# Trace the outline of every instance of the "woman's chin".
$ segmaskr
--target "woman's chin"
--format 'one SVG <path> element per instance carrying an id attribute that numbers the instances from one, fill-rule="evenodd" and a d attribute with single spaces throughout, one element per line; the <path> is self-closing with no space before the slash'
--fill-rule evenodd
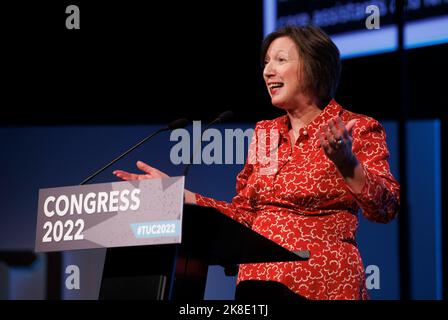
<path id="1" fill-rule="evenodd" d="M 271 101 L 272 105 L 273 105 L 278 108 L 285 110 L 287 109 L 286 104 L 285 106 L 285 101 L 278 99 L 272 98 Z"/>

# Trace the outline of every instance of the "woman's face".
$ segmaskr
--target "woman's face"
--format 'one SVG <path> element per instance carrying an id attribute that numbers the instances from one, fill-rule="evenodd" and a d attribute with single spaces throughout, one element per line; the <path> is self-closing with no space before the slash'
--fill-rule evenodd
<path id="1" fill-rule="evenodd" d="M 276 39 L 270 44 L 265 57 L 265 65 L 263 75 L 269 93 L 271 97 L 272 104 L 285 110 L 294 108 L 297 100 L 303 92 L 303 76 L 300 71 L 300 63 L 298 51 L 294 42 L 288 37 L 281 37 Z"/>

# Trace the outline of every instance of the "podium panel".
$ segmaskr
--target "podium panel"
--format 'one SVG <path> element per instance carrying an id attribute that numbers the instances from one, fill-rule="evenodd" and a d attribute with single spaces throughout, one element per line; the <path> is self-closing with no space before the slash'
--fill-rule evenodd
<path id="1" fill-rule="evenodd" d="M 208 266 L 213 265 L 229 266 L 246 263 L 292 261 L 299 261 L 308 259 L 311 254 L 307 251 L 291 252 L 264 237 L 247 227 L 224 215 L 215 209 L 193 205 L 185 205 L 183 211 L 182 242 L 178 244 L 145 246 L 120 248 L 108 248 L 106 257 L 100 294 L 100 299 L 137 299 L 160 300 L 178 300 L 199 301 L 204 299 L 204 295 L 207 276 Z"/>
<path id="2" fill-rule="evenodd" d="M 183 204 L 184 184 L 184 177 L 169 177 L 169 178 L 40 189 L 36 229 L 36 251 L 44 252 L 96 248 L 107 248 L 99 299 L 112 299 L 192 300 L 196 301 L 203 300 L 209 265 L 220 265 L 226 268 L 226 272 L 236 273 L 236 265 L 243 263 L 294 261 L 309 259 L 309 251 L 291 252 L 243 225 L 212 208 Z"/>

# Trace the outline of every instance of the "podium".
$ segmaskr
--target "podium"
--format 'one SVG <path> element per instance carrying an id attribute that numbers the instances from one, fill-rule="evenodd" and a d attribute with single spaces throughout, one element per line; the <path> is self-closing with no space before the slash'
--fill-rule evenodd
<path id="1" fill-rule="evenodd" d="M 169 177 L 161 179 L 153 179 L 40 189 L 36 226 L 36 237 L 35 252 L 44 252 L 100 248 L 107 248 L 106 257 L 101 279 L 99 299 L 134 299 L 199 301 L 203 299 L 209 265 L 220 265 L 236 274 L 236 265 L 246 263 L 293 261 L 305 260 L 309 258 L 309 251 L 291 252 L 243 225 L 212 208 L 184 204 L 184 177 Z"/>
<path id="2" fill-rule="evenodd" d="M 220 265 L 228 269 L 242 263 L 278 262 L 285 261 L 303 261 L 310 257 L 309 251 L 299 251 L 291 252 L 236 221 L 226 216 L 213 208 L 194 205 L 184 205 L 183 211 L 182 240 L 180 244 L 171 244 L 108 248 L 104 266 L 99 299 L 140 299 L 181 301 L 179 300 L 199 301 L 204 299 L 204 295 L 208 269 L 208 265 Z"/>

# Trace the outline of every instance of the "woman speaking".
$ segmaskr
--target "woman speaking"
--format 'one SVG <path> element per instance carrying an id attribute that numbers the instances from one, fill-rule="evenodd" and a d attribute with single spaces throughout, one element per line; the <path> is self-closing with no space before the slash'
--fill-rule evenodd
<path id="1" fill-rule="evenodd" d="M 312 26 L 302 27 L 286 26 L 268 35 L 262 45 L 263 76 L 273 105 L 283 110 L 285 114 L 277 119 L 257 122 L 246 165 L 236 178 L 236 194 L 231 203 L 216 200 L 189 191 L 185 191 L 186 202 L 215 208 L 289 250 L 309 250 L 312 256 L 308 261 L 240 264 L 236 294 L 236 299 L 367 299 L 364 267 L 356 242 L 359 208 L 367 219 L 386 224 L 397 215 L 399 208 L 399 185 L 390 172 L 388 161 L 389 156 L 384 128 L 375 119 L 346 110 L 333 99 L 339 81 L 341 65 L 339 51 L 333 42 L 320 28 Z M 140 161 L 136 165 L 146 174 L 133 174 L 121 170 L 113 171 L 115 175 L 124 180 L 145 179 L 165 177 L 164 173 Z"/>

